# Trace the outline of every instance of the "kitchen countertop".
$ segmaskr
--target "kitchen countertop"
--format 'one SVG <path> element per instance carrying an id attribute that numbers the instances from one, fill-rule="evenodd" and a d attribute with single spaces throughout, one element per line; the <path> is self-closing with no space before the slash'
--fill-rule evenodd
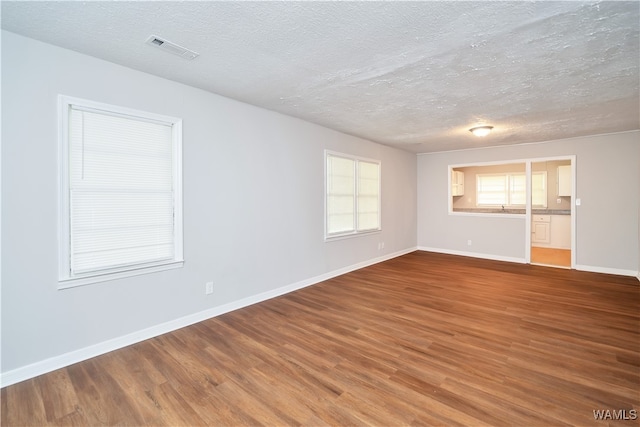
<path id="1" fill-rule="evenodd" d="M 512 214 L 520 214 L 524 215 L 527 211 L 524 209 L 515 209 L 478 208 L 454 208 L 453 212 L 485 213 Z M 568 209 L 533 209 L 531 214 L 538 215 L 570 215 L 572 210 Z"/>
<path id="2" fill-rule="evenodd" d="M 571 210 L 569 209 L 533 209 L 531 214 L 544 215 L 571 215 Z"/>

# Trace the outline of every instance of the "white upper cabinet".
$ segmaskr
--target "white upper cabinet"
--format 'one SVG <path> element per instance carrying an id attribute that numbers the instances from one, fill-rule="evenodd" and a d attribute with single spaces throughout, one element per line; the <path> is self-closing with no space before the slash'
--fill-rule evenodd
<path id="1" fill-rule="evenodd" d="M 558 166 L 557 183 L 557 194 L 559 197 L 564 196 L 571 196 L 571 187 L 572 189 L 571 180 L 571 165 L 564 165 L 562 166 Z"/>
<path id="2" fill-rule="evenodd" d="M 460 196 L 464 195 L 464 172 L 460 171 L 452 170 L 451 181 L 452 188 L 451 191 L 452 196 Z"/>

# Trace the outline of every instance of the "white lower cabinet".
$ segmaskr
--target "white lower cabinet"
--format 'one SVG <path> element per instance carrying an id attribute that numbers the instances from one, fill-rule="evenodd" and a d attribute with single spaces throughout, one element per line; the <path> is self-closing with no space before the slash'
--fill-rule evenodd
<path id="1" fill-rule="evenodd" d="M 531 240 L 532 246 L 546 247 L 560 249 L 571 249 L 571 215 L 532 215 Z"/>
<path id="2" fill-rule="evenodd" d="M 532 234 L 531 243 L 550 243 L 550 215 L 533 215 L 532 222 Z"/>

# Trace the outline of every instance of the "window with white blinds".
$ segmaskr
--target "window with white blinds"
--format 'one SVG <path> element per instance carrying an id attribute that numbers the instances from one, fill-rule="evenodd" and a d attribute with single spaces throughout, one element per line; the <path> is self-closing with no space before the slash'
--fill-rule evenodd
<path id="1" fill-rule="evenodd" d="M 60 105 L 61 121 L 61 227 L 60 288 L 182 266 L 181 146 L 181 120 L 173 118 L 65 97 L 61 97 Z"/>
<path id="2" fill-rule="evenodd" d="M 477 175 L 476 180 L 477 187 L 476 198 L 476 202 L 478 206 L 491 206 L 508 205 L 509 196 L 508 192 L 509 184 L 508 174 L 498 174 L 496 175 Z"/>
<path id="3" fill-rule="evenodd" d="M 548 195 L 547 186 L 547 171 L 541 171 L 539 172 L 532 172 L 531 176 L 532 182 L 532 207 L 541 207 L 546 208 L 547 206 Z"/>
<path id="4" fill-rule="evenodd" d="M 380 162 L 341 154 L 326 152 L 326 199 L 325 238 L 339 237 L 380 230 Z"/>
<path id="5" fill-rule="evenodd" d="M 476 177 L 477 188 L 476 197 L 476 202 L 478 206 L 525 206 L 527 194 L 526 189 L 526 175 L 523 173 L 504 173 L 500 174 L 478 174 Z M 547 207 L 547 195 L 546 172 L 532 172 L 532 207 Z"/>

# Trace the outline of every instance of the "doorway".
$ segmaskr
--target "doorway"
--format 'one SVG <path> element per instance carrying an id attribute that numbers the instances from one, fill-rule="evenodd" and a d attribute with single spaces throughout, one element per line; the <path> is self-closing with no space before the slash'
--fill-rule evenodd
<path id="1" fill-rule="evenodd" d="M 530 217 L 530 263 L 561 268 L 572 268 L 574 263 L 573 248 L 573 207 L 574 202 L 573 189 L 573 158 L 539 160 L 531 163 Z"/>

